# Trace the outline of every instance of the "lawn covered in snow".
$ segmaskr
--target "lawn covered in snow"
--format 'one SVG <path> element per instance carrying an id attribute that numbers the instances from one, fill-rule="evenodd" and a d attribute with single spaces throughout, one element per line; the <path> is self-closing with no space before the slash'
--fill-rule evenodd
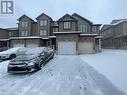
<path id="1" fill-rule="evenodd" d="M 85 62 L 78 56 L 70 56 L 64 55 L 66 56 L 55 56 L 55 58 L 48 62 L 48 64 L 39 71 L 37 72 L 25 74 L 10 74 L 6 71 L 9 61 L 1 62 L 0 65 L 0 95 L 125 95 L 125 94 L 112 84 L 106 77 L 99 73 Z"/>
<path id="2" fill-rule="evenodd" d="M 119 88 L 125 92 L 127 93 L 127 50 L 103 50 L 102 53 L 93 54 L 81 55 L 80 54 L 81 59 L 82 59 L 97 70 L 99 72 L 104 75 L 114 84 Z"/>

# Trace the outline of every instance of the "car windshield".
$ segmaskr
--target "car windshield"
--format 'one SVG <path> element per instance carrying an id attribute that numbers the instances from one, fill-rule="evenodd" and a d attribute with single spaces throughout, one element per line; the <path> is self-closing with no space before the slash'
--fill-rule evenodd
<path id="1" fill-rule="evenodd" d="M 33 59 L 39 56 L 39 54 L 33 54 L 35 55 L 31 54 L 24 54 L 26 55 L 22 55 L 15 58 L 14 61 L 28 61 Z"/>
<path id="2" fill-rule="evenodd" d="M 34 55 L 35 54 L 39 54 L 44 51 L 45 47 L 36 47 L 38 48 L 34 48 L 29 50 L 24 54 L 29 54 L 30 56 L 30 54 Z"/>

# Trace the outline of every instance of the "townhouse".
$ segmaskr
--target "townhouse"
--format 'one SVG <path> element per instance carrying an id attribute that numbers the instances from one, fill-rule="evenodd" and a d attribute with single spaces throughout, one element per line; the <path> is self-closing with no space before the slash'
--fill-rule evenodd
<path id="1" fill-rule="evenodd" d="M 102 44 L 103 49 L 104 48 L 108 48 L 123 49 L 127 49 L 127 19 L 116 19 L 118 20 L 113 20 L 110 24 L 104 25 L 103 26 L 101 29 L 102 35 L 103 35 Z"/>
<path id="2" fill-rule="evenodd" d="M 37 17 L 35 21 L 29 17 L 25 15 L 21 16 L 18 20 L 18 26 L 17 30 L 14 31 L 13 29 L 8 29 L 8 30 L 12 31 L 8 34 L 13 35 L 8 37 L 9 41 L 9 45 L 6 45 L 12 48 L 13 47 L 31 47 L 48 46 L 54 49 L 55 49 L 57 54 L 74 54 L 91 53 L 95 53 L 101 51 L 101 45 L 100 28 L 101 24 L 93 24 L 92 22 L 85 18 L 75 13 L 71 15 L 67 14 L 66 14 L 62 17 L 56 21 L 53 21 L 51 17 L 43 13 Z M 17 31 L 19 32 L 16 32 Z"/>

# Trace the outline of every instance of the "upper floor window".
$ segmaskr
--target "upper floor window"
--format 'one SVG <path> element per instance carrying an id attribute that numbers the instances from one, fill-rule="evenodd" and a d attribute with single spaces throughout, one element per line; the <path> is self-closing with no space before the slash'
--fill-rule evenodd
<path id="1" fill-rule="evenodd" d="M 92 32 L 97 32 L 96 26 L 93 26 L 92 28 Z"/>
<path id="2" fill-rule="evenodd" d="M 28 22 L 27 21 L 23 21 L 22 23 L 22 27 L 28 27 Z"/>
<path id="3" fill-rule="evenodd" d="M 64 29 L 70 29 L 71 27 L 71 22 L 64 22 Z"/>
<path id="4" fill-rule="evenodd" d="M 58 28 L 53 28 L 53 32 L 58 32 Z"/>
<path id="5" fill-rule="evenodd" d="M 40 30 L 40 36 L 46 36 L 47 34 L 47 30 Z"/>
<path id="6" fill-rule="evenodd" d="M 40 26 L 47 26 L 48 25 L 47 20 L 41 20 L 40 22 Z"/>
<path id="7" fill-rule="evenodd" d="M 85 25 L 80 25 L 79 30 L 81 32 L 87 32 L 87 26 Z"/>
<path id="8" fill-rule="evenodd" d="M 21 34 L 21 36 L 28 36 L 28 31 L 22 31 Z"/>

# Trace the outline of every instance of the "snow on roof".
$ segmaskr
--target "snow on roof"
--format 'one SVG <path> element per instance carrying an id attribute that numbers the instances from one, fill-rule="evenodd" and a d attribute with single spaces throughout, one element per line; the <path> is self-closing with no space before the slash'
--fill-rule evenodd
<path id="1" fill-rule="evenodd" d="M 54 34 L 78 34 L 82 32 L 78 31 L 73 31 L 69 32 L 70 31 L 66 32 L 54 32 Z"/>
<path id="2" fill-rule="evenodd" d="M 30 36 L 28 37 L 12 37 L 9 39 L 50 39 L 48 37 L 44 37 L 34 36 Z"/>
<path id="3" fill-rule="evenodd" d="M 49 38 L 56 38 L 56 36 L 49 36 Z"/>
<path id="4" fill-rule="evenodd" d="M 116 23 L 110 24 L 112 25 L 116 25 L 121 23 L 125 21 L 127 21 L 127 19 L 123 19 L 121 20 Z"/>
<path id="5" fill-rule="evenodd" d="M 80 36 L 98 36 L 98 34 L 80 34 Z"/>
<path id="6" fill-rule="evenodd" d="M 9 41 L 11 39 L 0 39 L 0 41 Z"/>

